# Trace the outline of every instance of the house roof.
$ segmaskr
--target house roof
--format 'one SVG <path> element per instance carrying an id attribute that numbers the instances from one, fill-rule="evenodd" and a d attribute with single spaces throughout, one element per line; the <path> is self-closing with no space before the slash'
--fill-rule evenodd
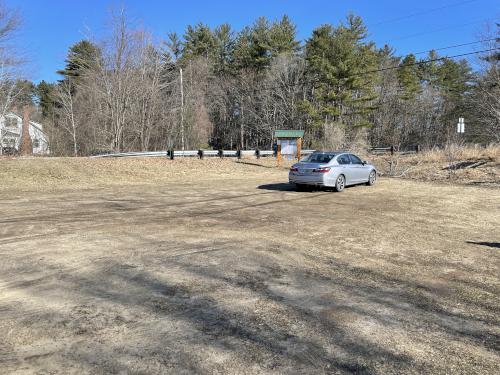
<path id="1" fill-rule="evenodd" d="M 274 135 L 275 138 L 303 138 L 304 134 L 304 130 L 275 130 Z"/>
<path id="2" fill-rule="evenodd" d="M 47 134 L 43 131 L 43 125 L 41 124 L 30 120 L 29 122 L 30 126 L 32 126 L 45 135 Z M 10 112 L 5 115 L 7 116 L 14 116 L 22 120 L 22 117 L 16 113 L 14 112 Z"/>

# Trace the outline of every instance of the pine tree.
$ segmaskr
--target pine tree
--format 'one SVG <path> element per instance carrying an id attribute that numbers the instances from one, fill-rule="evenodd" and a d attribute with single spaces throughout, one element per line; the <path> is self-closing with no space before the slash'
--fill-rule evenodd
<path id="1" fill-rule="evenodd" d="M 163 42 L 167 48 L 168 52 L 171 56 L 171 57 L 175 62 L 181 56 L 182 52 L 182 43 L 177 33 L 173 32 L 174 33 L 168 33 L 167 38 L 168 36 L 168 40 Z"/>
<path id="2" fill-rule="evenodd" d="M 42 114 L 43 118 L 48 118 L 52 116 L 54 112 L 54 84 L 45 82 L 47 81 L 42 80 L 35 88 L 35 93 L 38 99 L 39 104 Z"/>
<path id="3" fill-rule="evenodd" d="M 187 28 L 184 38 L 182 53 L 182 59 L 191 59 L 195 57 L 203 57 L 207 59 L 213 57 L 215 46 L 215 38 L 210 28 L 206 24 L 200 23 L 193 27 L 190 24 Z"/>
<path id="4" fill-rule="evenodd" d="M 435 50 L 431 50 L 428 55 L 426 59 L 420 60 L 421 64 L 419 64 L 418 68 L 420 79 L 424 84 L 437 87 L 439 84 L 439 64 L 435 60 L 439 59 L 438 55 Z"/>
<path id="5" fill-rule="evenodd" d="M 71 80 L 75 85 L 79 80 L 79 79 L 83 74 L 85 70 L 94 67 L 100 57 L 100 49 L 94 44 L 87 40 L 82 40 L 70 47 L 66 60 L 66 67 L 63 69 L 56 72 L 62 75 L 64 79 L 71 78 Z"/>
<path id="6" fill-rule="evenodd" d="M 296 40 L 296 27 L 291 21 L 288 16 L 284 15 L 280 21 L 273 23 L 269 30 L 268 42 L 269 50 L 271 57 L 275 57 L 281 54 L 286 53 L 297 53 L 300 49 L 300 42 Z"/>
<path id="7" fill-rule="evenodd" d="M 401 90 L 401 98 L 404 100 L 410 100 L 415 99 L 416 95 L 421 91 L 420 80 L 419 76 L 418 67 L 416 64 L 416 59 L 414 55 L 410 54 L 405 57 L 400 65 L 400 67 L 397 71 L 397 75 Z"/>
<path id="8" fill-rule="evenodd" d="M 311 38 L 306 43 L 306 58 L 308 62 L 308 78 L 313 81 L 312 95 L 304 104 L 304 109 L 316 125 L 330 123 L 336 123 L 341 125 L 366 126 L 370 124 L 367 119 L 367 114 L 373 109 L 369 103 L 376 98 L 374 90 L 374 83 L 376 76 L 373 70 L 377 68 L 378 58 L 373 43 L 365 43 L 366 29 L 360 17 L 350 15 L 347 20 L 347 24 L 335 28 L 330 25 L 324 25 L 314 30 Z"/>
<path id="9" fill-rule="evenodd" d="M 471 68 L 465 60 L 458 62 L 446 58 L 438 68 L 439 86 L 443 95 L 446 97 L 451 98 L 456 100 L 463 96 L 467 92 L 470 87 L 469 83 L 473 77 L 472 75 Z"/>
<path id="10" fill-rule="evenodd" d="M 457 62 L 450 59 L 445 59 L 439 67 L 438 71 L 440 92 L 444 102 L 443 108 L 444 110 L 441 117 L 441 123 L 449 129 L 454 129 L 454 126 L 459 117 L 465 117 L 464 113 L 465 103 L 471 88 L 471 82 L 474 78 L 469 65 L 465 60 Z"/>
<path id="11" fill-rule="evenodd" d="M 220 74 L 229 72 L 231 64 L 233 60 L 233 55 L 234 51 L 235 41 L 234 35 L 229 24 L 223 24 L 215 28 L 214 33 L 215 46 L 214 59 L 214 70 Z"/>

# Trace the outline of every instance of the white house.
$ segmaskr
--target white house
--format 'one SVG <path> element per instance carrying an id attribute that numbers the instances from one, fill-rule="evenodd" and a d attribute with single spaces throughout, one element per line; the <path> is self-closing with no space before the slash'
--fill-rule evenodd
<path id="1" fill-rule="evenodd" d="M 16 114 L 11 112 L 0 118 L 0 145 L 4 148 L 13 148 L 17 151 L 19 151 L 22 129 L 22 117 Z M 42 124 L 33 121 L 29 121 L 29 133 L 32 141 L 33 149 L 33 154 L 38 155 L 45 155 L 50 153 L 48 140 L 49 142 L 47 135 L 43 132 L 43 128 Z"/>

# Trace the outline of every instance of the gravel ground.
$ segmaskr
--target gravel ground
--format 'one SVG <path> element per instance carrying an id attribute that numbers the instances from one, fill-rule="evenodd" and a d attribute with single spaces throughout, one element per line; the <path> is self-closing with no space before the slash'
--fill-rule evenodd
<path id="1" fill-rule="evenodd" d="M 499 278 L 500 238 L 500 189 L 493 188 L 452 186 L 383 178 L 375 187 L 357 186 L 340 193 L 325 191 L 296 193 L 286 183 L 286 171 L 267 160 L 261 167 L 252 162 L 154 160 L 29 159 L 0 162 L 0 258 L 0 373 L 11 374 L 225 374 L 353 374 L 500 374 L 500 282 Z"/>

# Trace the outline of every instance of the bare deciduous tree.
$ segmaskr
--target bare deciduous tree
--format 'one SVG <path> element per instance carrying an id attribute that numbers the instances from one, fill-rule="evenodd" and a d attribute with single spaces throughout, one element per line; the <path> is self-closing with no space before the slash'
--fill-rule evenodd
<path id="1" fill-rule="evenodd" d="M 72 139 L 73 153 L 74 156 L 78 156 L 77 134 L 78 123 L 76 117 L 74 99 L 74 94 L 72 93 L 72 89 L 71 78 L 62 82 L 57 88 L 57 98 L 59 103 L 60 103 L 61 121 L 60 123 L 66 131 L 70 134 Z"/>
<path id="2" fill-rule="evenodd" d="M 15 11 L 10 10 L 2 3 L 0 3 L 0 118 L 4 119 L 6 114 L 11 110 L 12 105 L 16 98 L 21 92 L 21 88 L 16 85 L 16 78 L 21 61 L 17 59 L 12 47 L 9 44 L 19 27 L 21 20 L 20 15 Z M 2 129 L 0 132 L 0 155 L 2 155 L 3 149 L 3 139 L 5 135 Z"/>

